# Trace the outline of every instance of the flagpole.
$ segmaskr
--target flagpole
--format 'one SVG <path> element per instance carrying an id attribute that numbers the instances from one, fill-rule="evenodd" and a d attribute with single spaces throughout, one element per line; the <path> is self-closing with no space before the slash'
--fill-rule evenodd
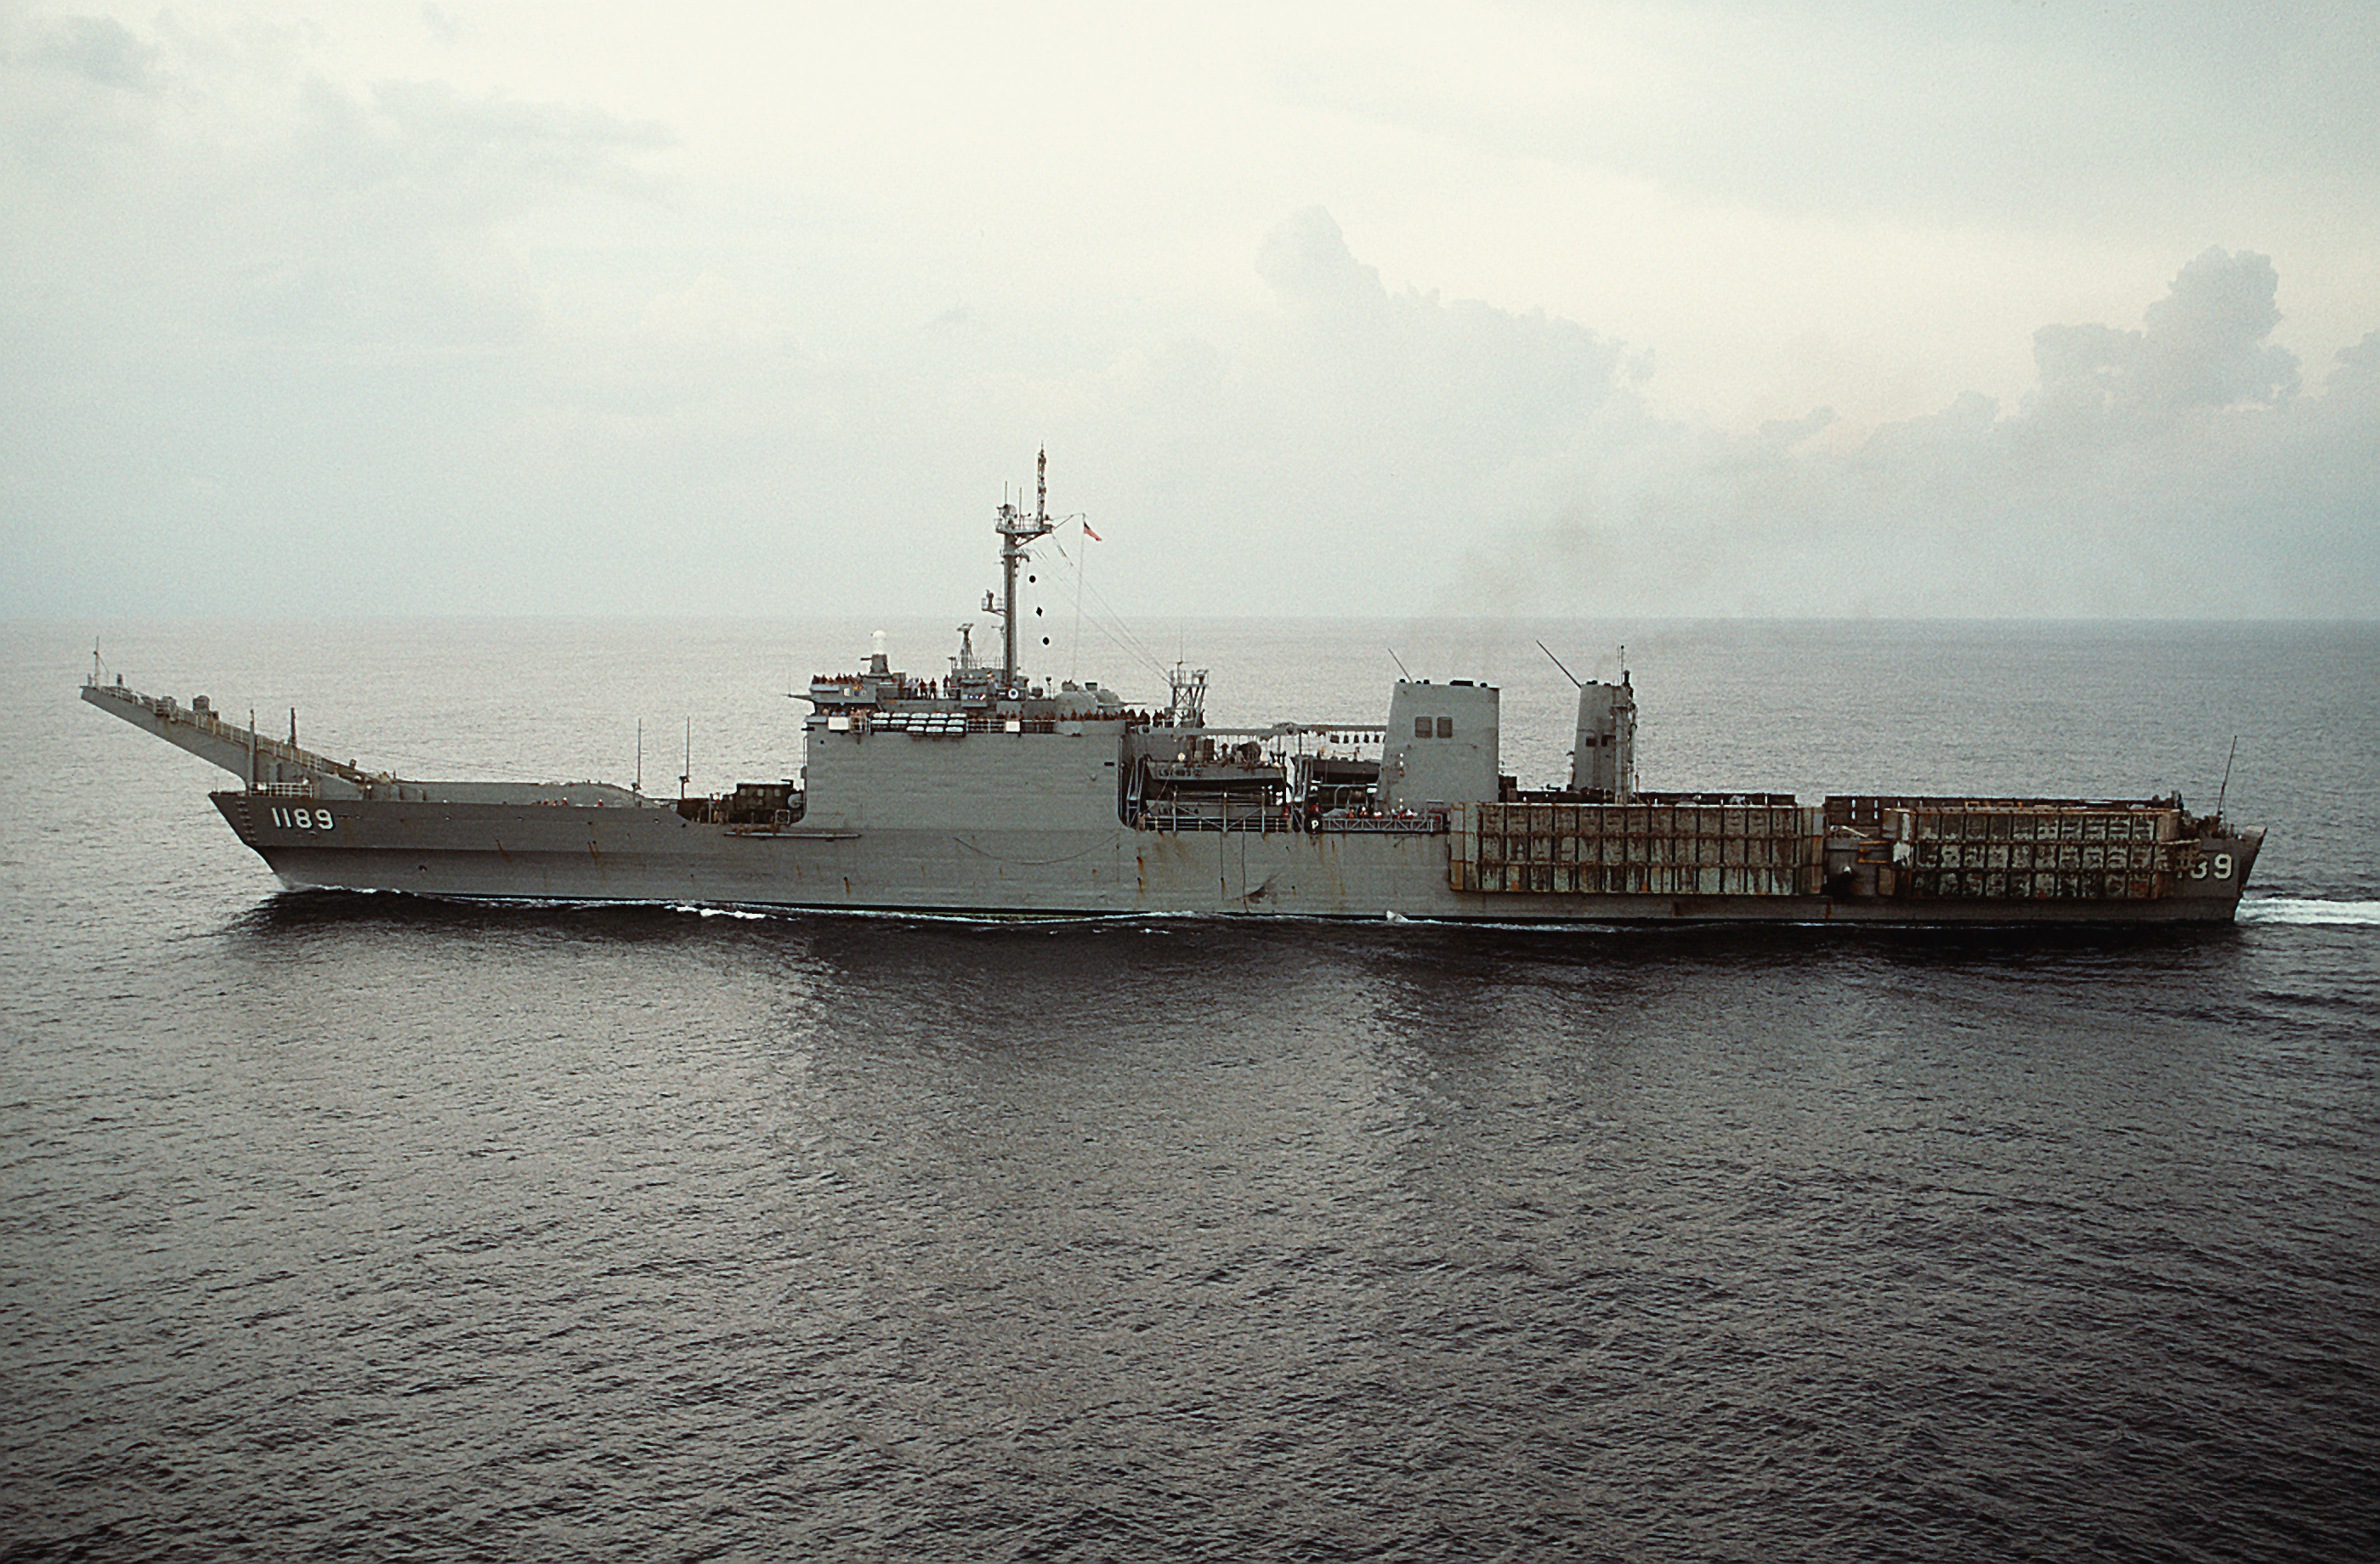
<path id="1" fill-rule="evenodd" d="M 1078 684 L 1080 680 L 1080 628 L 1083 612 L 1083 600 L 1087 565 L 1088 551 L 1085 550 L 1083 561 L 1076 566 L 1077 585 L 1076 612 L 1073 635 L 1074 649 L 1073 667 L 1069 676 Z M 1098 535 L 1091 529 L 1086 520 L 1078 523 L 1086 537 L 1092 541 L 1099 541 Z"/>

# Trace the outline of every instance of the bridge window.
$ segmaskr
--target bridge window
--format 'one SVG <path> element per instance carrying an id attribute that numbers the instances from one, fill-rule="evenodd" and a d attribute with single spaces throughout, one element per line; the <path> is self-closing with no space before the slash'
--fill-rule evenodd
<path id="1" fill-rule="evenodd" d="M 1452 738 L 1454 730 L 1451 717 L 1439 716 L 1436 721 L 1437 736 L 1440 738 Z"/>
<path id="2" fill-rule="evenodd" d="M 1425 738 L 1431 736 L 1431 722 L 1428 717 L 1415 717 L 1415 737 Z"/>

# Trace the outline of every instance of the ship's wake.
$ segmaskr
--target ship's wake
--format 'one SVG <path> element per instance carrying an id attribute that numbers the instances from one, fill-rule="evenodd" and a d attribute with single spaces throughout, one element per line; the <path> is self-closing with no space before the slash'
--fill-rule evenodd
<path id="1" fill-rule="evenodd" d="M 2275 897 L 2244 899 L 2237 905 L 2237 921 L 2245 924 L 2380 926 L 2380 901 Z"/>

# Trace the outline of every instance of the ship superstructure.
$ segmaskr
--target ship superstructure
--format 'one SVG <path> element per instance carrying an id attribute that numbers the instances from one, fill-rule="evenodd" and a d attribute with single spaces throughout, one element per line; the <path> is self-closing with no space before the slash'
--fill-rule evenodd
<path id="1" fill-rule="evenodd" d="M 1033 511 L 1000 506 L 1002 587 L 981 608 L 1002 622 L 1000 663 L 979 661 L 967 624 L 943 673 L 894 670 L 880 640 L 858 672 L 812 675 L 799 758 L 782 779 L 670 801 L 607 783 L 412 780 L 334 760 L 297 745 L 225 721 L 202 696 L 187 706 L 92 676 L 82 697 L 234 773 L 241 785 L 211 795 L 229 824 L 285 883 L 468 898 L 611 901 L 1000 916 L 1196 914 L 1527 922 L 1840 921 L 1889 924 L 2223 921 L 2231 917 L 2264 837 L 2164 799 L 1832 796 L 1815 806 L 1780 794 L 1643 791 L 1637 784 L 1633 682 L 1580 682 L 1570 770 L 1553 785 L 1527 789 L 1501 770 L 1500 691 L 1472 681 L 1395 680 L 1382 721 L 1290 721 L 1250 729 L 1208 725 L 1206 671 L 1176 667 L 1160 705 L 1135 706 L 1097 682 L 1036 683 L 1018 656 L 1018 573 L 1050 530 L 1044 456 Z"/>

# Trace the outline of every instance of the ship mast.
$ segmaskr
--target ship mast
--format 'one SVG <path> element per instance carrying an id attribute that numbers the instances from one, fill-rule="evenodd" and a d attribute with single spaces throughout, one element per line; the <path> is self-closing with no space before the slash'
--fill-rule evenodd
<path id="1" fill-rule="evenodd" d="M 1002 503 L 995 527 L 1002 537 L 1002 557 L 1003 572 L 1002 604 L 996 610 L 987 600 L 986 610 L 1002 614 L 1004 647 L 1001 690 L 1005 691 L 1019 688 L 1016 627 L 1016 582 L 1018 563 L 1027 558 L 1026 545 L 1053 530 L 1046 507 L 1046 448 L 1039 453 L 1037 462 L 1037 507 L 1034 514 L 1026 516 L 1016 504 Z"/>

